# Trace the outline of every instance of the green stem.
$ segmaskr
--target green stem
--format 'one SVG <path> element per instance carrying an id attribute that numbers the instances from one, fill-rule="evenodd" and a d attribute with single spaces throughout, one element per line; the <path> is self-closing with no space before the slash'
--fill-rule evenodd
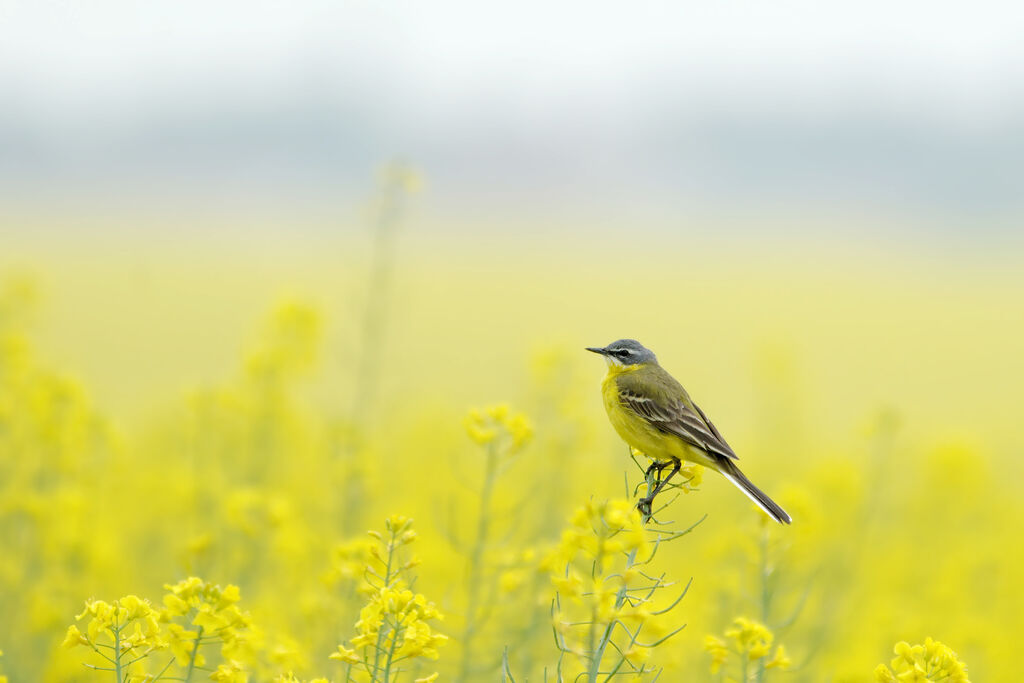
<path id="1" fill-rule="evenodd" d="M 587 653 L 590 658 L 590 666 L 588 670 L 588 683 L 595 683 L 600 666 L 601 655 L 597 651 L 598 608 L 596 602 L 592 608 L 590 617 L 588 633 L 588 642 Z M 597 553 L 595 558 L 594 571 L 591 576 L 599 575 L 603 552 L 603 532 L 598 537 Z"/>
<path id="2" fill-rule="evenodd" d="M 121 654 L 120 643 L 120 626 L 116 616 L 115 615 L 114 632 L 114 647 L 115 651 L 114 655 L 115 677 L 117 683 L 123 683 L 122 674 Z"/>
<path id="3" fill-rule="evenodd" d="M 761 622 L 767 626 L 769 617 L 771 596 L 769 585 L 768 549 L 769 535 L 768 528 L 763 522 L 759 546 L 759 568 L 761 588 Z M 755 683 L 762 683 L 765 673 L 765 658 L 761 657 L 758 661 Z"/>
<path id="4" fill-rule="evenodd" d="M 591 667 L 588 677 L 588 683 L 596 683 L 599 674 L 600 664 L 606 649 L 610 641 L 615 622 L 607 624 L 591 663 Z M 627 586 L 624 580 L 616 597 L 615 611 L 617 612 L 621 608 L 625 601 L 627 594 Z M 624 573 L 629 571 L 635 563 L 638 549 L 634 548 L 627 557 L 626 566 Z"/>
<path id="5" fill-rule="evenodd" d="M 387 660 L 385 664 L 384 675 L 384 683 L 390 683 L 390 678 L 391 666 L 393 662 L 397 643 L 401 635 L 403 619 L 399 619 L 392 630 L 393 636 L 391 646 L 388 653 Z"/>
<path id="6" fill-rule="evenodd" d="M 388 546 L 388 557 L 385 569 L 384 580 L 384 588 L 390 586 L 391 580 L 391 571 L 396 543 L 396 531 L 392 528 L 391 537 Z M 376 683 L 379 670 L 379 661 L 382 648 L 385 631 L 381 628 L 378 633 L 375 649 L 373 668 L 371 675 L 371 682 Z"/>
<path id="7" fill-rule="evenodd" d="M 461 639 L 463 647 L 457 681 L 467 681 L 472 662 L 472 644 L 477 634 L 477 604 L 481 587 L 481 569 L 483 562 L 483 554 L 488 541 L 490 526 L 490 506 L 497 473 L 498 453 L 495 443 L 491 442 L 487 449 L 484 478 L 481 495 L 476 534 L 467 569 L 467 600 L 465 625 Z"/>
<path id="8" fill-rule="evenodd" d="M 400 183 L 390 178 L 381 189 L 380 206 L 373 225 L 373 253 L 370 260 L 371 270 L 369 274 L 363 324 L 362 355 L 358 366 L 353 399 L 352 424 L 363 425 L 372 413 L 379 375 L 381 351 L 386 334 L 386 316 L 392 285 L 395 256 L 396 233 L 401 217 L 403 189 Z"/>
<path id="9" fill-rule="evenodd" d="M 590 670 L 588 674 L 588 683 L 596 683 L 600 670 L 600 663 L 611 637 L 614 626 L 614 622 L 607 624 L 599 644 L 595 648 L 594 639 L 596 635 L 596 606 L 591 620 L 590 651 L 592 655 Z M 621 608 L 625 601 L 627 594 L 627 587 L 624 581 L 616 597 L 615 611 Z M 636 563 L 637 549 L 633 548 L 627 558 L 625 571 L 629 570 Z M 656 485 L 655 481 L 657 474 L 646 479 L 647 489 L 647 494 L 650 495 Z M 600 573 L 601 556 L 603 551 L 603 536 L 599 540 L 599 549 L 596 561 Z M 648 518 L 645 516 L 642 521 L 645 527 Z"/>
<path id="10" fill-rule="evenodd" d="M 192 674 L 194 670 L 197 657 L 197 653 L 199 648 L 203 632 L 203 626 L 198 626 L 197 634 L 193 642 L 193 647 L 190 658 L 185 680 L 188 683 L 191 679 Z"/>

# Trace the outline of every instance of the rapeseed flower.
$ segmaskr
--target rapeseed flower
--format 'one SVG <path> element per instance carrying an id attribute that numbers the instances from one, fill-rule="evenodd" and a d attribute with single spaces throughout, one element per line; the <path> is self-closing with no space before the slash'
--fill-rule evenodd
<path id="1" fill-rule="evenodd" d="M 529 441 L 533 434 L 532 425 L 523 413 L 514 413 L 507 404 L 499 404 L 480 409 L 471 409 L 464 419 L 464 425 L 468 434 L 472 440 L 481 445 L 496 443 L 507 449 L 509 454 L 519 450 Z"/>
<path id="2" fill-rule="evenodd" d="M 739 681 L 746 683 L 750 674 L 755 671 L 774 669 L 784 670 L 790 666 L 791 662 L 784 646 L 776 646 L 771 657 L 775 637 L 772 631 L 761 622 L 742 616 L 734 619 L 733 623 L 724 633 L 724 638 L 712 635 L 705 636 L 704 650 L 711 655 L 710 672 L 716 674 L 735 661 L 734 669 L 739 671 Z"/>
<path id="3" fill-rule="evenodd" d="M 612 671 L 640 675 L 658 670 L 649 664 L 650 651 L 679 631 L 680 627 L 666 635 L 657 618 L 675 608 L 686 591 L 665 608 L 657 609 L 653 605 L 660 592 L 674 584 L 662 575 L 655 576 L 644 571 L 661 543 L 673 540 L 681 535 L 646 531 L 640 512 L 629 501 L 618 499 L 601 502 L 590 501 L 574 512 L 558 546 L 542 563 L 550 573 L 556 593 L 552 613 L 556 642 L 561 652 L 574 654 L 582 674 L 592 681 L 602 672 Z"/>
<path id="4" fill-rule="evenodd" d="M 439 656 L 438 648 L 447 643 L 448 637 L 433 630 L 430 622 L 444 618 L 437 607 L 422 594 L 411 590 L 408 575 L 411 564 L 400 557 L 404 548 L 416 541 L 417 535 L 409 518 L 401 515 L 392 515 L 385 522 L 386 535 L 373 531 L 368 534 L 378 542 L 370 548 L 370 559 L 364 569 L 365 581 L 363 588 L 368 600 L 361 609 L 355 627 L 356 633 L 348 642 L 351 647 L 340 645 L 330 658 L 355 668 L 357 673 L 373 683 L 389 683 L 402 669 L 400 665 L 417 658 L 436 660 Z"/>
<path id="5" fill-rule="evenodd" d="M 880 683 L 969 683 L 966 664 L 960 661 L 956 652 L 944 644 L 929 637 L 923 644 L 911 645 L 903 640 L 894 646 L 895 657 L 888 666 L 881 664 L 875 669 L 875 678 Z"/>

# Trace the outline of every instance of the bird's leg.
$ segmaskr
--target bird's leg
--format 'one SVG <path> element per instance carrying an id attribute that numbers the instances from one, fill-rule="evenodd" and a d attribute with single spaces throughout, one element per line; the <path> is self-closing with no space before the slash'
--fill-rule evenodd
<path id="1" fill-rule="evenodd" d="M 653 501 L 658 494 L 672 477 L 680 471 L 681 467 L 681 461 L 677 458 L 673 458 L 671 462 L 672 468 L 668 475 L 663 479 L 657 476 L 654 488 L 647 496 L 638 501 L 637 507 L 643 516 L 645 521 L 650 518 Z M 661 471 L 670 464 L 655 462 L 647 471 L 649 482 L 649 475 L 653 471 L 657 465 L 657 474 L 660 475 Z"/>
<path id="2" fill-rule="evenodd" d="M 652 473 L 656 471 L 658 476 L 667 463 L 654 460 L 650 465 L 645 472 L 645 480 L 650 483 Z"/>

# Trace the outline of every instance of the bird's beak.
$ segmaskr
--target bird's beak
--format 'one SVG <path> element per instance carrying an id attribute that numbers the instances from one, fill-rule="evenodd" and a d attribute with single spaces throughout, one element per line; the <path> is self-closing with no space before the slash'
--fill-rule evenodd
<path id="1" fill-rule="evenodd" d="M 602 355 L 607 355 L 607 349 L 603 347 L 585 347 L 585 350 Z"/>

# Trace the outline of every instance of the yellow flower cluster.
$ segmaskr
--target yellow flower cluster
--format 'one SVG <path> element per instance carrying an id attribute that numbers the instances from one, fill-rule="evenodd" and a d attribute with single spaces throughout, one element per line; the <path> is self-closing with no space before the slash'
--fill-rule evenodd
<path id="1" fill-rule="evenodd" d="M 742 673 L 741 680 L 745 682 L 750 665 L 754 662 L 759 669 L 787 669 L 791 663 L 784 646 L 780 645 L 776 648 L 773 656 L 769 660 L 775 635 L 763 624 L 755 620 L 744 617 L 737 617 L 730 628 L 724 632 L 725 639 L 712 635 L 705 636 L 704 649 L 712 655 L 711 673 L 718 673 L 735 655 Z"/>
<path id="2" fill-rule="evenodd" d="M 413 657 L 438 658 L 437 648 L 447 640 L 446 636 L 434 633 L 427 622 L 441 616 L 434 604 L 418 593 L 413 593 L 404 581 L 398 580 L 391 585 L 382 587 L 371 595 L 369 603 L 360 611 L 360 620 L 356 624 L 357 634 L 350 641 L 354 648 L 375 647 L 379 640 L 384 650 L 392 653 L 396 661 Z M 341 658 L 347 661 L 353 661 L 351 654 Z"/>
<path id="3" fill-rule="evenodd" d="M 240 593 L 237 586 L 229 585 L 224 588 L 192 576 L 176 584 L 164 586 L 169 592 L 163 597 L 163 609 L 154 609 L 148 601 L 133 595 L 123 597 L 110 603 L 98 600 L 87 601 L 83 612 L 76 617 L 77 622 L 89 618 L 84 632 L 75 624 L 67 629 L 63 645 L 67 647 L 85 646 L 90 648 L 106 662 L 101 666 L 86 665 L 95 669 L 125 673 L 132 680 L 149 680 L 140 663 L 153 651 L 168 649 L 172 656 L 163 671 L 173 664 L 186 669 L 187 680 L 195 669 L 204 667 L 207 659 L 199 650 L 202 645 L 215 642 L 220 643 L 223 661 L 211 675 L 211 679 L 226 683 L 246 683 L 248 674 L 242 661 L 251 659 L 248 643 L 251 625 L 250 616 L 238 608 Z"/>
<path id="4" fill-rule="evenodd" d="M 653 604 L 658 592 L 672 585 L 661 576 L 653 576 L 642 570 L 652 559 L 660 542 L 647 538 L 653 533 L 645 530 L 641 516 L 632 503 L 623 499 L 599 502 L 592 501 L 575 510 L 556 550 L 541 563 L 550 573 L 557 595 L 553 611 L 554 628 L 559 649 L 575 655 L 583 673 L 594 675 L 598 672 L 612 670 L 640 674 L 652 671 L 646 664 L 652 649 L 676 633 L 679 629 L 666 635 L 655 617 L 666 613 L 677 605 L 682 596 L 663 609 L 655 609 Z M 640 638 L 641 630 L 648 638 L 655 637 L 654 642 Z M 668 534 L 663 540 L 668 541 L 679 536 Z"/>
<path id="5" fill-rule="evenodd" d="M 957 654 L 946 645 L 929 637 L 924 644 L 911 645 L 903 640 L 894 646 L 895 657 L 888 667 L 881 663 L 875 670 L 876 680 L 880 683 L 925 683 L 941 681 L 943 683 L 969 683 L 966 664 L 960 661 Z"/>
<path id="6" fill-rule="evenodd" d="M 471 439 L 482 446 L 494 443 L 508 448 L 509 452 L 518 451 L 529 441 L 533 433 L 532 427 L 525 414 L 512 412 L 508 404 L 500 404 L 481 409 L 471 409 L 464 420 L 466 430 Z"/>
<path id="7" fill-rule="evenodd" d="M 399 664 L 417 658 L 436 660 L 439 656 L 438 648 L 447 642 L 448 637 L 434 631 L 429 622 L 443 618 L 437 607 L 422 594 L 413 592 L 404 576 L 417 562 L 413 560 L 403 562 L 399 556 L 401 549 L 413 543 L 417 536 L 412 527 L 412 519 L 394 514 L 385 523 L 387 536 L 375 531 L 368 532 L 378 542 L 370 548 L 371 562 L 364 567 L 367 580 L 363 589 L 368 595 L 368 601 L 362 609 L 355 625 L 357 633 L 349 641 L 350 648 L 342 644 L 329 658 L 349 664 L 349 675 L 356 673 L 375 683 L 388 683 L 400 672 Z"/>
<path id="8" fill-rule="evenodd" d="M 365 571 L 365 567 L 372 557 L 371 553 L 375 546 L 374 540 L 367 538 L 358 538 L 337 545 L 332 554 L 332 565 L 331 569 L 324 578 L 328 585 L 333 585 L 341 581 L 350 581 L 360 579 Z"/>
<path id="9" fill-rule="evenodd" d="M 218 683 L 248 683 L 248 675 L 242 665 L 236 661 L 230 661 L 221 664 L 210 674 L 209 678 Z"/>
<path id="10" fill-rule="evenodd" d="M 86 665 L 93 669 L 114 672 L 118 680 L 139 681 L 150 680 L 139 664 L 153 651 L 164 649 L 168 645 L 162 637 L 158 612 L 152 608 L 149 602 L 133 595 L 128 595 L 110 603 L 98 600 L 87 600 L 84 611 L 75 617 L 77 621 L 88 620 L 84 634 L 75 624 L 68 628 L 63 643 L 65 647 L 87 646 L 103 659 L 104 665 Z"/>
<path id="11" fill-rule="evenodd" d="M 568 559 L 580 553 L 595 559 L 602 557 L 640 549 L 647 543 L 647 535 L 640 514 L 631 502 L 623 499 L 616 499 L 609 501 L 596 502 L 592 500 L 580 507 L 571 515 L 569 527 L 563 531 L 560 544 L 560 550 Z"/>
<path id="12" fill-rule="evenodd" d="M 84 611 L 75 617 L 77 621 L 89 618 L 84 634 L 76 625 L 69 626 L 63 644 L 68 647 L 83 645 L 94 648 L 111 646 L 115 653 L 132 653 L 136 651 L 159 649 L 167 645 L 162 639 L 158 612 L 151 607 L 149 602 L 133 595 L 128 595 L 110 603 L 98 600 L 87 600 Z"/>
<path id="13" fill-rule="evenodd" d="M 192 683 L 218 678 L 266 683 L 286 671 L 305 681 L 321 676 L 345 682 L 348 663 L 327 660 L 341 642 L 349 650 L 361 609 L 380 591 L 387 545 L 370 536 L 331 550 L 367 527 L 385 531 L 377 510 L 409 510 L 421 538 L 398 549 L 394 565 L 408 567 L 406 551 L 424 555 L 425 567 L 392 579 L 391 590 L 425 594 L 448 618 L 428 625 L 452 637 L 436 661 L 421 657 L 397 663 L 402 683 L 439 671 L 439 680 L 496 680 L 504 666 L 517 681 L 556 680 L 551 622 L 557 623 L 565 681 L 589 667 L 604 642 L 600 681 L 626 657 L 619 674 L 664 666 L 658 681 L 738 679 L 740 662 L 724 632 L 738 613 L 787 626 L 761 660 L 746 660 L 751 679 L 785 679 L 777 667 L 761 672 L 783 642 L 801 666 L 794 679 L 847 681 L 873 679 L 874 665 L 884 661 L 888 677 L 921 678 L 907 660 L 890 668 L 892 645 L 926 623 L 943 623 L 942 639 L 969 663 L 970 680 L 1014 681 L 1019 616 L 1024 610 L 1024 556 L 1004 520 L 1024 516 L 1024 500 L 1000 474 L 1022 435 L 977 407 L 985 439 L 925 440 L 930 395 L 888 397 L 911 430 L 888 425 L 863 435 L 842 427 L 874 412 L 870 403 L 832 402 L 833 413 L 816 415 L 840 428 L 808 435 L 799 373 L 832 377 L 831 352 L 792 357 L 791 375 L 746 386 L 747 363 L 720 384 L 749 388 L 750 417 L 742 457 L 769 467 L 749 474 L 801 522 L 764 528 L 742 498 L 715 475 L 712 496 L 680 496 L 641 540 L 628 503 L 591 504 L 567 522 L 588 498 L 622 497 L 622 469 L 636 470 L 597 403 L 598 370 L 575 343 L 532 380 L 504 364 L 493 379 L 518 399 L 509 410 L 481 411 L 469 422 L 484 444 L 471 441 L 463 424 L 466 386 L 426 405 L 418 397 L 436 395 L 435 366 L 397 383 L 387 371 L 407 372 L 407 365 L 382 362 L 376 395 L 389 403 L 387 429 L 381 413 L 347 414 L 362 389 L 351 367 L 316 363 L 321 342 L 346 348 L 359 331 L 299 303 L 280 308 L 243 347 L 255 354 L 219 370 L 236 318 L 208 310 L 146 330 L 130 321 L 148 321 L 149 293 L 117 311 L 55 287 L 56 308 L 36 315 L 30 291 L 0 286 L 0 615 L 0 670 L 12 682 L 110 681 L 112 664 L 88 645 L 89 614 L 76 621 L 84 597 L 112 600 L 133 592 L 165 614 L 162 585 L 193 575 L 242 586 L 241 606 L 263 629 L 237 627 L 226 660 L 213 623 L 228 616 L 214 605 L 159 621 L 161 646 L 121 674 L 185 680 L 193 653 Z M 111 330 L 163 357 L 177 359 L 200 384 L 178 396 L 174 370 L 110 353 Z M 694 519 L 707 512 L 717 529 L 660 547 L 652 564 L 642 566 L 671 520 Z M 657 579 L 662 571 L 695 587 L 671 613 L 658 617 L 684 586 L 645 595 L 643 572 Z M 722 623 L 653 649 L 630 644 L 640 622 L 638 643 L 651 644 L 684 621 Z M 518 442 L 504 421 L 523 410 L 535 428 L 526 445 L 505 465 L 507 448 Z M 711 656 L 700 647 L 706 631 L 721 638 L 725 660 L 717 678 L 707 672 Z M 1010 299 L 997 297 L 968 314 L 992 318 Z M 392 389 L 428 379 L 399 406 Z M 186 320 L 220 326 L 218 335 L 197 335 Z M 113 640 L 98 630 L 98 651 L 114 658 Z M 57 319 L 80 306 L 82 313 L 62 332 Z M 124 664 L 148 651 L 140 646 L 120 652 Z M 526 348 L 533 339 L 505 339 L 506 349 Z M 566 528 L 564 549 L 541 565 Z M 69 644 L 59 647 L 70 623 L 79 629 Z M 497 463 L 491 489 L 486 487 L 490 459 Z M 884 485 L 889 465 L 901 485 Z M 135 628 L 130 623 L 121 634 L 131 646 Z M 925 572 L 934 579 L 902 590 Z M 943 547 L 940 561 L 920 550 Z M 453 380 L 472 371 L 455 363 Z M 254 294 L 237 312 L 257 307 Z M 352 664 L 353 682 L 367 675 Z M 973 580 L 983 564 L 986 580 Z"/>
<path id="14" fill-rule="evenodd" d="M 219 641 L 225 662 L 215 673 L 220 681 L 242 681 L 244 674 L 240 661 L 248 658 L 247 650 L 249 631 L 252 625 L 250 616 L 239 609 L 240 592 L 237 586 L 229 584 L 224 588 L 196 577 L 190 577 L 178 583 L 164 585 L 169 592 L 162 598 L 165 606 L 160 619 L 167 624 L 168 644 L 179 666 L 202 666 L 206 660 L 197 648 L 203 642 Z M 183 624 L 173 620 L 181 618 L 196 629 L 189 629 Z"/>
<path id="15" fill-rule="evenodd" d="M 313 367 L 317 357 L 322 325 L 320 314 L 315 308 L 299 302 L 288 300 L 280 303 L 275 309 L 259 345 L 250 352 L 246 360 L 246 377 L 254 381 L 274 385 L 289 377 L 299 375 Z"/>
<path id="16" fill-rule="evenodd" d="M 277 676 L 273 679 L 273 683 L 308 683 L 290 673 Z M 328 679 L 324 678 L 315 678 L 308 681 L 310 683 L 329 683 Z"/>

